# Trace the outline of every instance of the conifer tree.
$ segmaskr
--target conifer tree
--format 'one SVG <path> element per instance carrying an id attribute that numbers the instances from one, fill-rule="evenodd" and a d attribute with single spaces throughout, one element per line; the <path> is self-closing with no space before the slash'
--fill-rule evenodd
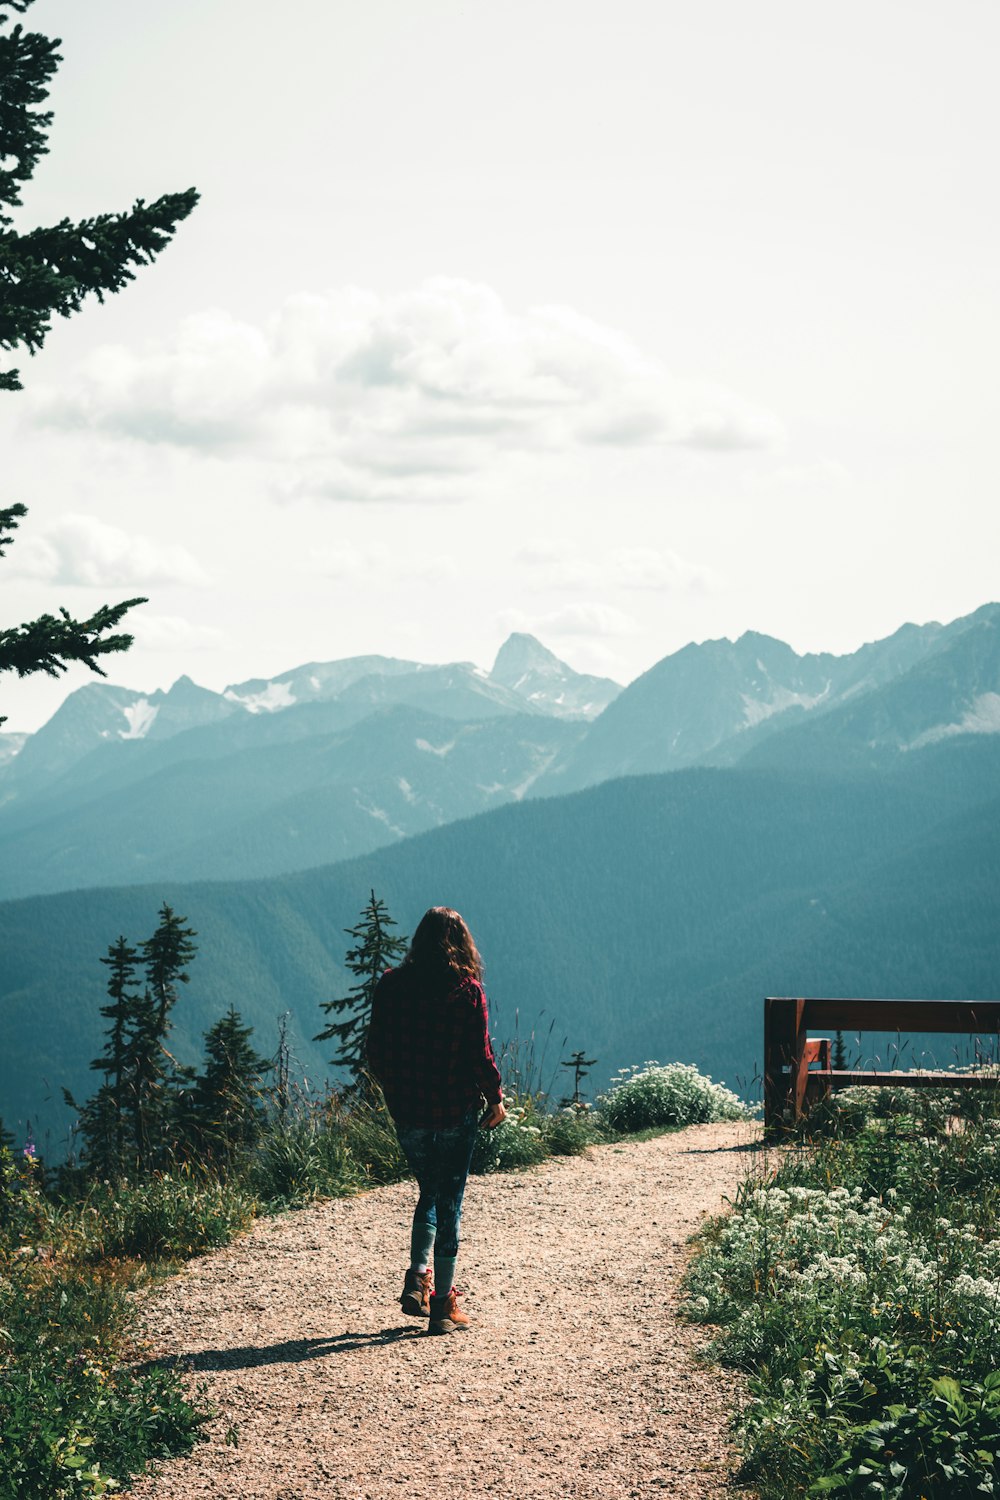
<path id="1" fill-rule="evenodd" d="M 172 1023 L 169 1017 L 178 997 L 178 986 L 190 982 L 186 968 L 197 952 L 193 939 L 197 934 L 165 902 L 159 912 L 160 922 L 152 936 L 141 943 L 146 983 L 142 996 L 132 1008 L 132 1021 L 128 1042 L 137 1169 L 140 1175 L 169 1159 L 174 1143 L 180 1144 L 181 1132 L 172 1140 L 171 1127 L 183 1111 L 187 1094 L 194 1082 L 193 1070 L 178 1068 L 166 1045 Z"/>
<path id="2" fill-rule="evenodd" d="M 228 1012 L 205 1033 L 205 1067 L 194 1088 L 193 1113 L 200 1140 L 210 1154 L 229 1162 L 252 1147 L 259 1137 L 262 1119 L 261 1087 L 264 1076 L 273 1066 L 271 1061 L 257 1054 L 250 1041 L 254 1029 L 243 1024 L 241 1014 L 232 1005 Z"/>
<path id="3" fill-rule="evenodd" d="M 138 997 L 133 988 L 139 957 L 138 953 L 121 934 L 116 943 L 109 946 L 108 955 L 100 960 L 109 970 L 107 988 L 110 1004 L 101 1007 L 101 1015 L 110 1021 L 105 1052 L 91 1061 L 91 1068 L 104 1072 L 112 1119 L 113 1164 L 120 1168 L 124 1145 L 124 1109 L 129 1059 L 127 1039 Z M 98 1117 L 103 1124 L 106 1111 L 100 1110 Z"/>
<path id="4" fill-rule="evenodd" d="M 100 961 L 109 969 L 107 991 L 111 1002 L 99 1011 L 109 1022 L 104 1051 L 90 1062 L 90 1067 L 103 1073 L 104 1080 L 97 1093 L 80 1107 L 67 1089 L 63 1091 L 67 1103 L 79 1113 L 79 1128 L 85 1161 L 99 1175 L 111 1178 L 121 1175 L 127 1164 L 127 1146 L 126 1142 L 128 1106 L 133 1092 L 129 1033 L 135 1026 L 140 997 L 132 988 L 138 964 L 138 952 L 121 935 Z"/>
<path id="5" fill-rule="evenodd" d="M 5 30 L 11 14 L 24 14 L 34 0 L 0 0 L 0 351 L 23 349 L 32 355 L 42 347 L 55 315 L 67 317 L 78 311 L 89 294 L 101 301 L 133 280 L 136 267 L 150 264 L 169 242 L 180 222 L 194 209 L 198 196 L 194 189 L 163 196 L 149 204 L 140 198 L 129 211 L 99 214 L 75 223 L 65 218 L 55 225 L 18 232 L 10 210 L 21 206 L 21 190 L 48 149 L 46 142 L 53 115 L 41 109 L 60 60 L 58 41 L 17 25 Z M 57 677 L 72 662 L 81 662 L 99 675 L 106 675 L 97 658 L 127 649 L 133 642 L 130 633 L 113 633 L 128 610 L 146 600 L 138 597 L 100 608 L 83 621 L 63 609 L 13 628 L 0 630 L 0 673 L 13 670 L 20 677 L 39 672 Z M 20 502 L 0 507 L 0 558 L 27 510 Z M 17 368 L 0 369 L 0 392 L 22 389 Z"/>
<path id="6" fill-rule="evenodd" d="M 164 902 L 156 931 L 136 949 L 121 935 L 101 961 L 108 969 L 108 1003 L 100 1012 L 109 1021 L 105 1049 L 90 1065 L 104 1074 L 104 1082 L 93 1097 L 80 1107 L 67 1090 L 63 1091 L 68 1104 L 78 1110 L 84 1157 L 89 1167 L 107 1176 L 140 1176 L 172 1159 L 189 1134 L 190 1102 L 196 1080 L 195 1069 L 178 1066 L 166 1045 L 179 986 L 190 981 L 185 967 L 195 957 L 194 931 Z M 141 989 L 134 988 L 141 952 L 145 981 Z"/>
<path id="7" fill-rule="evenodd" d="M 838 1071 L 847 1069 L 847 1060 L 845 1042 L 842 1030 L 836 1030 L 833 1049 L 832 1067 Z"/>
<path id="8" fill-rule="evenodd" d="M 106 1080 L 94 1095 L 80 1107 L 68 1090 L 63 1090 L 65 1101 L 78 1111 L 77 1127 L 82 1145 L 82 1156 L 88 1169 L 99 1177 L 114 1180 L 126 1175 L 129 1164 L 125 1118 L 118 1105 L 112 1085 Z"/>
<path id="9" fill-rule="evenodd" d="M 336 1040 L 338 1049 L 331 1061 L 334 1066 L 346 1068 L 350 1072 L 353 1084 L 357 1085 L 365 1064 L 365 1045 L 375 987 L 386 968 L 407 950 L 408 939 L 391 934 L 389 929 L 396 926 L 385 905 L 372 890 L 358 925 L 345 931 L 354 941 L 346 955 L 345 964 L 358 980 L 345 997 L 321 1003 L 321 1009 L 343 1019 L 330 1022 L 313 1040 Z"/>
<path id="10" fill-rule="evenodd" d="M 126 1113 L 129 1123 L 130 1167 L 141 1179 L 154 1164 L 154 1156 L 166 1112 L 165 1094 L 166 1062 L 162 1044 L 164 1039 L 157 1023 L 157 1010 L 148 985 L 137 998 L 129 1018 L 127 1039 L 128 1081 L 125 1099 Z"/>
<path id="11" fill-rule="evenodd" d="M 155 933 L 141 944 L 147 983 L 150 989 L 155 1007 L 157 1025 L 164 1038 L 169 1028 L 168 1016 L 177 999 L 177 985 L 190 982 L 185 967 L 196 955 L 197 950 L 193 940 L 198 933 L 184 925 L 185 919 L 176 915 L 170 904 L 164 903 L 159 912 L 160 921 Z"/>

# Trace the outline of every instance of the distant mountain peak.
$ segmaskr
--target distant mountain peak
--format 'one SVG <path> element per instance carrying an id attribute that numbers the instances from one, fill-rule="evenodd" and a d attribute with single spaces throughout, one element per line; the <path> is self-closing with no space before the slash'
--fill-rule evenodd
<path id="1" fill-rule="evenodd" d="M 500 647 L 490 674 L 493 680 L 504 686 L 513 687 L 527 672 L 540 672 L 550 675 L 571 674 L 572 670 L 531 634 L 523 632 L 512 632 Z"/>
<path id="2" fill-rule="evenodd" d="M 175 703 L 180 700 L 189 699 L 203 699 L 208 697 L 216 698 L 218 695 L 194 682 L 190 676 L 184 674 L 175 680 L 175 681 L 163 696 Z"/>
<path id="3" fill-rule="evenodd" d="M 611 680 L 578 673 L 529 633 L 514 631 L 500 647 L 490 677 L 492 682 L 517 694 L 537 710 L 566 718 L 593 719 L 619 694 L 620 686 Z"/>

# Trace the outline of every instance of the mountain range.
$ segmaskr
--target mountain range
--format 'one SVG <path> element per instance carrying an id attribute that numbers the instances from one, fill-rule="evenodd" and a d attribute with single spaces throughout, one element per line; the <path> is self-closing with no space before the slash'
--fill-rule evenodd
<path id="1" fill-rule="evenodd" d="M 213 694 L 183 677 L 169 691 L 146 695 L 99 682 L 79 689 L 0 771 L 0 834 L 6 854 L 0 873 L 0 898 L 115 882 L 275 874 L 349 856 L 519 797 L 581 731 L 585 715 L 598 713 L 620 690 L 612 681 L 577 674 L 529 636 L 514 635 L 502 646 L 491 674 L 464 663 L 437 667 L 373 656 L 305 666 L 270 680 L 252 680 Z"/>
<path id="2" fill-rule="evenodd" d="M 563 794 L 616 777 L 699 766 L 878 767 L 944 737 L 1000 731 L 1000 606 L 989 605 L 949 625 L 908 626 L 849 655 L 799 655 L 780 641 L 750 631 L 738 639 L 691 644 L 661 661 L 627 687 L 576 673 L 531 636 L 516 633 L 503 645 L 490 673 L 466 663 L 438 666 L 371 656 L 306 666 L 213 693 L 182 677 L 167 693 L 144 694 L 106 684 L 90 684 L 69 696 L 51 720 L 0 766 L 0 899 L 103 884 L 276 875 L 359 854 L 506 802 Z"/>

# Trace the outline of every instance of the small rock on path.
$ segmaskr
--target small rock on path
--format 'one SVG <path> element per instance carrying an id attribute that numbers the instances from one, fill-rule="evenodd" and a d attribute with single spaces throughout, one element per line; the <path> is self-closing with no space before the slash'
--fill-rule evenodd
<path id="1" fill-rule="evenodd" d="M 392 1185 L 258 1222 L 241 1241 L 197 1260 L 147 1297 L 143 1328 L 150 1356 L 188 1359 L 218 1414 L 191 1456 L 166 1463 L 133 1487 L 134 1500 L 189 1500 L 240 1496 L 250 1500 L 408 1500 L 500 1496 L 508 1500 L 605 1500 L 652 1496 L 707 1500 L 733 1493 L 726 1483 L 735 1465 L 726 1426 L 740 1393 L 734 1376 L 697 1360 L 706 1333 L 673 1317 L 689 1238 L 708 1215 L 720 1212 L 748 1171 L 758 1130 L 753 1124 L 698 1126 L 648 1141 L 595 1148 L 584 1158 L 557 1158 L 524 1173 L 470 1178 L 457 1280 L 474 1327 L 467 1333 L 433 1338 L 397 1307 L 415 1192 L 413 1183 Z"/>

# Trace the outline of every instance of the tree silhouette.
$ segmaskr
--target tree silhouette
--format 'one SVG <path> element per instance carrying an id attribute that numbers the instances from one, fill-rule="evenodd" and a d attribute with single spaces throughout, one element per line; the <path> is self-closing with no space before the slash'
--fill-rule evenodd
<path id="1" fill-rule="evenodd" d="M 179 224 L 193 209 L 199 196 L 194 189 L 162 196 L 149 205 L 140 198 L 129 211 L 99 214 L 74 223 L 65 218 L 52 226 L 17 232 L 10 210 L 22 206 L 21 190 L 48 149 L 46 142 L 53 113 L 41 109 L 60 60 L 58 40 L 25 30 L 19 23 L 5 31 L 11 13 L 24 14 L 34 0 L 0 0 L 0 351 L 25 350 L 32 356 L 42 347 L 55 315 L 70 317 L 91 294 L 101 301 L 133 280 L 137 267 L 150 264 L 169 242 Z M 129 649 L 133 636 L 114 632 L 127 611 L 146 600 L 138 597 L 101 607 L 85 620 L 77 620 L 65 609 L 0 632 L 0 673 L 13 670 L 20 677 L 41 672 L 56 677 L 75 661 L 104 676 L 99 657 Z M 0 557 L 10 543 L 27 507 L 19 502 L 0 508 Z M 0 369 L 0 391 L 22 390 L 18 368 Z"/>
<path id="2" fill-rule="evenodd" d="M 356 1086 L 365 1065 L 365 1042 L 371 1015 L 372 998 L 378 981 L 386 968 L 407 950 L 408 939 L 390 934 L 389 929 L 396 926 L 385 905 L 372 890 L 358 925 L 345 931 L 354 941 L 345 958 L 346 967 L 358 978 L 345 997 L 320 1003 L 322 1010 L 344 1018 L 329 1023 L 313 1040 L 335 1039 L 339 1048 L 332 1060 L 332 1065 L 347 1068 Z"/>

